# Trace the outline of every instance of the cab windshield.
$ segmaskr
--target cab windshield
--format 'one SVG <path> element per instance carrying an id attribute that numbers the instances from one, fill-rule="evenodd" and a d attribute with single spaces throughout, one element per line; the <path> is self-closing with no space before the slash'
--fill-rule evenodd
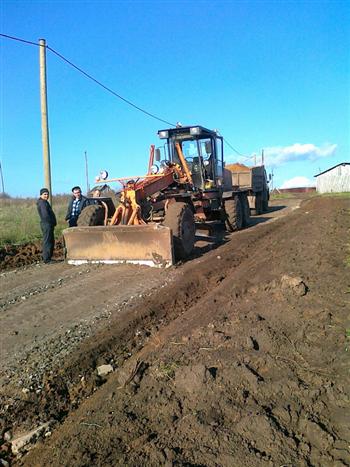
<path id="1" fill-rule="evenodd" d="M 212 146 L 212 142 L 210 138 L 198 139 L 189 138 L 188 135 L 180 137 L 178 135 L 170 140 L 163 146 L 162 159 L 164 154 L 164 159 L 181 165 L 179 157 L 176 148 L 176 143 L 179 143 L 183 154 L 189 169 L 191 172 L 194 185 L 198 188 L 203 189 L 208 185 L 208 182 L 214 182 L 215 178 L 215 166 Z"/>

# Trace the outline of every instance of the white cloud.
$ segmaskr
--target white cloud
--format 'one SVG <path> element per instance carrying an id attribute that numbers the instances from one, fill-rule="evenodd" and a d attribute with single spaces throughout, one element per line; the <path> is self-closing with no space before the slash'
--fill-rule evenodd
<path id="1" fill-rule="evenodd" d="M 330 156 L 335 153 L 337 146 L 336 144 L 326 143 L 322 146 L 319 147 L 311 143 L 305 144 L 296 143 L 292 145 L 283 147 L 284 146 L 269 147 L 264 149 L 265 161 L 265 165 L 274 166 L 279 166 L 288 162 L 303 161 L 312 161 Z"/>
<path id="2" fill-rule="evenodd" d="M 290 162 L 298 162 L 313 161 L 331 156 L 334 154 L 337 148 L 337 144 L 326 143 L 321 146 L 319 146 L 309 143 L 304 144 L 296 143 L 289 146 L 277 146 L 264 148 L 264 160 L 265 166 L 269 166 L 271 168 L 283 165 Z M 252 154 L 247 157 L 242 157 L 235 154 L 226 153 L 225 158 L 226 163 L 239 162 L 248 165 L 261 164 L 262 159 L 260 154 Z"/>
<path id="3" fill-rule="evenodd" d="M 311 180 L 306 177 L 302 176 L 298 176 L 284 182 L 280 187 L 282 189 L 305 187 L 315 186 L 315 182 Z"/>

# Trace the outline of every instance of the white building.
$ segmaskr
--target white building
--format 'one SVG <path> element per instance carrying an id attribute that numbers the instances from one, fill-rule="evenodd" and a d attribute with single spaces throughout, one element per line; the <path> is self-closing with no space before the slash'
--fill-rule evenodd
<path id="1" fill-rule="evenodd" d="M 350 162 L 345 162 L 339 164 L 324 171 L 316 175 L 316 188 L 317 192 L 321 193 L 344 192 L 350 192 Z"/>

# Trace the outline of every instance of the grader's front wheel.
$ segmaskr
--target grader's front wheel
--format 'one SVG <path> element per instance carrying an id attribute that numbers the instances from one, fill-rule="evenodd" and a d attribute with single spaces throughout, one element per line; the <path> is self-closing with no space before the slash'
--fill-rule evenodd
<path id="1" fill-rule="evenodd" d="M 174 246 L 175 259 L 185 259 L 190 255 L 194 247 L 195 239 L 195 222 L 193 213 L 191 209 L 186 203 L 178 202 L 172 202 L 168 207 L 165 214 L 165 218 L 162 225 L 169 227 L 172 230 Z"/>
<path id="2" fill-rule="evenodd" d="M 103 206 L 97 204 L 95 205 L 90 205 L 84 208 L 81 213 L 78 219 L 77 224 L 79 226 L 91 226 L 104 225 L 105 210 Z"/>

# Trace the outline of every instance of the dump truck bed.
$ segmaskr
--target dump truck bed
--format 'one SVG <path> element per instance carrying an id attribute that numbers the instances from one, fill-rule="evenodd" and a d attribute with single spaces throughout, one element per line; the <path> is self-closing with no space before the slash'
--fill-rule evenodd
<path id="1" fill-rule="evenodd" d="M 250 190 L 254 192 L 262 192 L 266 183 L 265 167 L 263 165 L 261 166 L 248 167 L 241 164 L 229 164 L 224 168 L 231 172 L 232 180 L 232 184 L 241 188 L 245 188 Z"/>

